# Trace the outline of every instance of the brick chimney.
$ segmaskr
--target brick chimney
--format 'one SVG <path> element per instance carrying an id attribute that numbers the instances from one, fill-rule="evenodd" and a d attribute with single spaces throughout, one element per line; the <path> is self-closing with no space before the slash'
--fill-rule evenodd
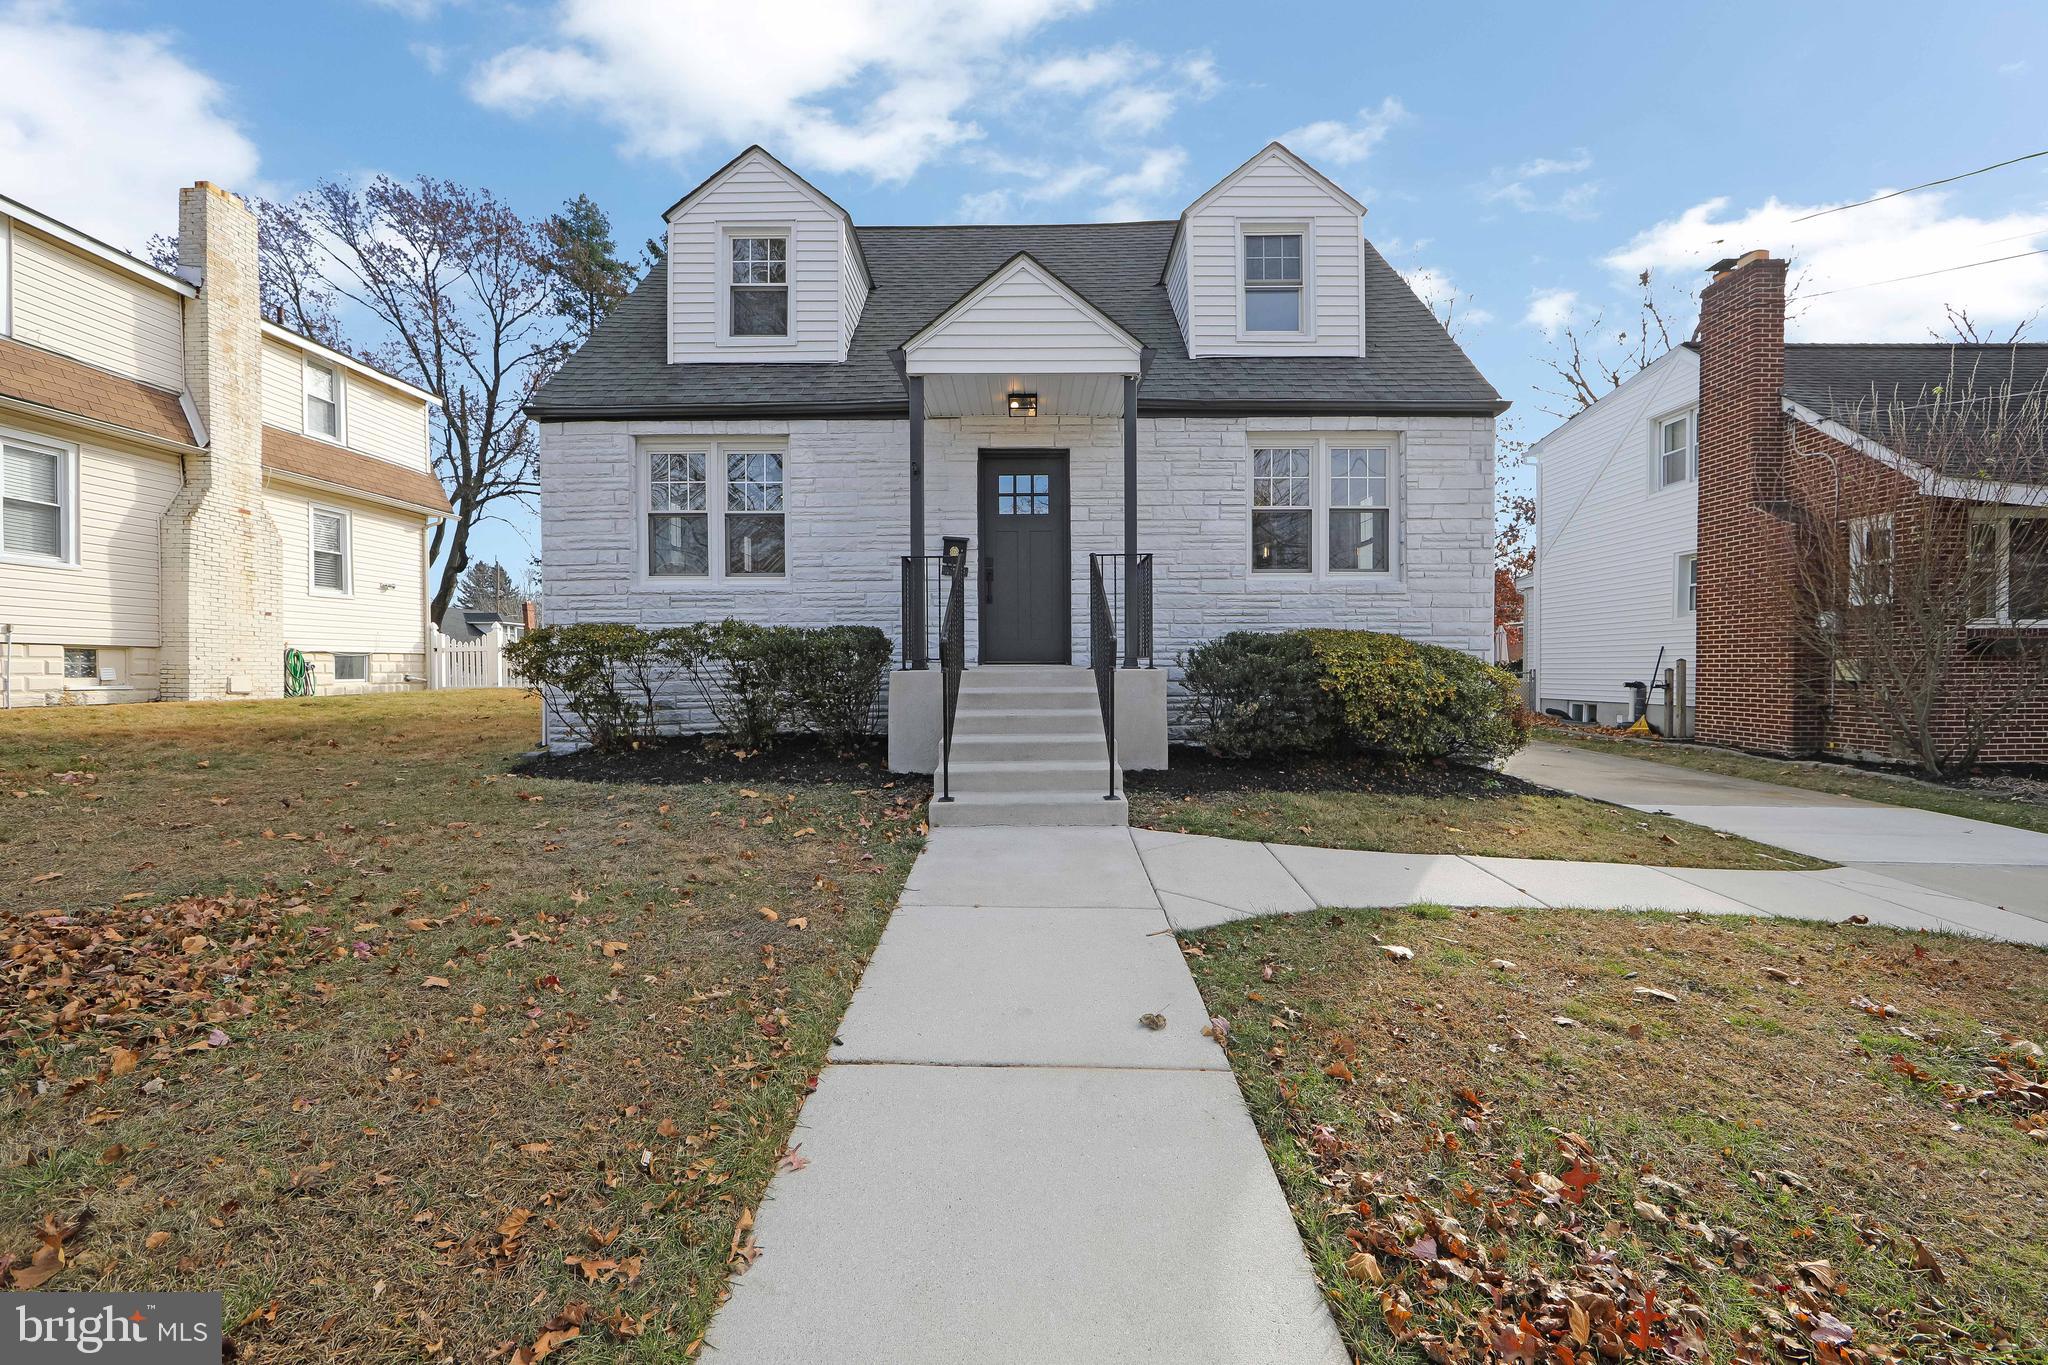
<path id="1" fill-rule="evenodd" d="M 1810 752 L 1819 744 L 1819 716 L 1809 674 L 1812 664 L 1795 635 L 1797 532 L 1786 503 L 1792 429 L 1782 407 L 1787 263 L 1758 250 L 1714 266 L 1714 278 L 1702 293 L 1698 340 L 1700 350 L 1696 734 L 1704 742 L 1787 755 Z"/>
<path id="2" fill-rule="evenodd" d="M 179 192 L 178 272 L 198 287 L 198 296 L 186 302 L 183 344 L 189 397 L 203 427 L 204 454 L 187 458 L 183 488 L 162 518 L 160 695 L 169 700 L 282 695 L 282 553 L 279 533 L 264 505 L 261 462 L 262 360 L 256 219 L 239 198 L 204 181 Z"/>

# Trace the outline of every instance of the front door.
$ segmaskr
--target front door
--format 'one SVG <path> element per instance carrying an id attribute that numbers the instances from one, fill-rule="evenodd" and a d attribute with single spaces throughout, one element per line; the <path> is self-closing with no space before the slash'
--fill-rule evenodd
<path id="1" fill-rule="evenodd" d="M 981 452 L 978 517 L 981 545 L 980 659 L 984 663 L 1067 663 L 1071 661 L 1068 472 L 1066 452 Z"/>

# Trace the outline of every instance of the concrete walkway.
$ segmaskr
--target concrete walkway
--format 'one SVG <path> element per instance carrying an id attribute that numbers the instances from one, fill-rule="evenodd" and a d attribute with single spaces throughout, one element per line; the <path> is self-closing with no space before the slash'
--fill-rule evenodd
<path id="1" fill-rule="evenodd" d="M 1674 817 L 1982 904 L 1997 906 L 2048 923 L 2048 835 L 1934 812 L 1693 770 L 1646 759 L 1537 741 L 1509 760 L 1506 771 L 1513 776 L 1588 797 Z"/>

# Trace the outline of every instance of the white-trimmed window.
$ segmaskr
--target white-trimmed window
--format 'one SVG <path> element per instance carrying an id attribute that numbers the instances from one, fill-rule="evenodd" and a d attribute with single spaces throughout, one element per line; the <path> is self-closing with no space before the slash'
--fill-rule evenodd
<path id="1" fill-rule="evenodd" d="M 1248 333 L 1300 334 L 1306 332 L 1305 232 L 1298 230 L 1289 231 L 1248 229 L 1242 234 L 1243 330 Z"/>
<path id="2" fill-rule="evenodd" d="M 1667 488 L 1696 478 L 1696 449 L 1694 412 L 1688 410 L 1660 418 L 1655 425 L 1655 479 L 1657 488 Z"/>
<path id="3" fill-rule="evenodd" d="M 308 434 L 336 441 L 341 441 L 341 379 L 335 367 L 310 357 L 304 357 L 302 365 L 304 412 L 304 429 Z"/>
<path id="4" fill-rule="evenodd" d="M 1678 556 L 1675 589 L 1675 604 L 1677 613 L 1681 615 L 1696 614 L 1698 598 L 1698 557 L 1695 552 Z"/>
<path id="5" fill-rule="evenodd" d="M 309 510 L 309 557 L 310 591 L 320 595 L 347 595 L 350 591 L 351 565 L 350 518 L 347 513 L 331 508 L 314 507 Z"/>
<path id="6" fill-rule="evenodd" d="M 2034 626 L 2048 626 L 2048 511 L 2030 509 L 1984 513 L 1972 522 L 1969 549 L 1970 566 L 1973 577 L 1973 616 L 1984 624 Z"/>
<path id="7" fill-rule="evenodd" d="M 51 564 L 76 564 L 76 448 L 6 436 L 0 439 L 0 557 Z"/>
<path id="8" fill-rule="evenodd" d="M 786 449 L 780 444 L 737 442 L 693 446 L 665 444 L 646 450 L 646 576 L 651 579 L 688 578 L 750 579 L 779 578 L 786 574 L 785 524 Z"/>
<path id="9" fill-rule="evenodd" d="M 1888 513 L 1851 519 L 1848 526 L 1848 599 L 1851 606 L 1877 605 L 1890 601 L 1893 587 L 1893 517 Z"/>
<path id="10" fill-rule="evenodd" d="M 736 234 L 726 238 L 729 257 L 727 328 L 732 339 L 787 338 L 790 334 L 790 293 L 788 271 L 789 237 L 785 234 Z"/>
<path id="11" fill-rule="evenodd" d="M 369 655 L 365 653 L 338 653 L 334 653 L 334 677 L 337 682 L 353 681 L 358 682 L 367 682 Z"/>
<path id="12" fill-rule="evenodd" d="M 1335 434 L 1326 438 L 1254 437 L 1251 453 L 1251 524 L 1250 567 L 1253 574 L 1356 578 L 1391 574 L 1397 567 L 1400 501 L 1398 452 L 1392 439 Z"/>

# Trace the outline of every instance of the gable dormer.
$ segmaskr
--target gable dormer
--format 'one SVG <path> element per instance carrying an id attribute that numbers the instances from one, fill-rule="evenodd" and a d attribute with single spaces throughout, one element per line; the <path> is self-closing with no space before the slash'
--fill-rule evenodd
<path id="1" fill-rule="evenodd" d="M 842 362 L 872 283 L 853 224 L 842 208 L 757 145 L 746 150 L 668 210 L 669 362 Z"/>
<path id="2" fill-rule="evenodd" d="M 1361 356 L 1364 344 L 1362 203 L 1275 141 L 1201 196 L 1182 214 L 1163 278 L 1190 356 Z"/>

